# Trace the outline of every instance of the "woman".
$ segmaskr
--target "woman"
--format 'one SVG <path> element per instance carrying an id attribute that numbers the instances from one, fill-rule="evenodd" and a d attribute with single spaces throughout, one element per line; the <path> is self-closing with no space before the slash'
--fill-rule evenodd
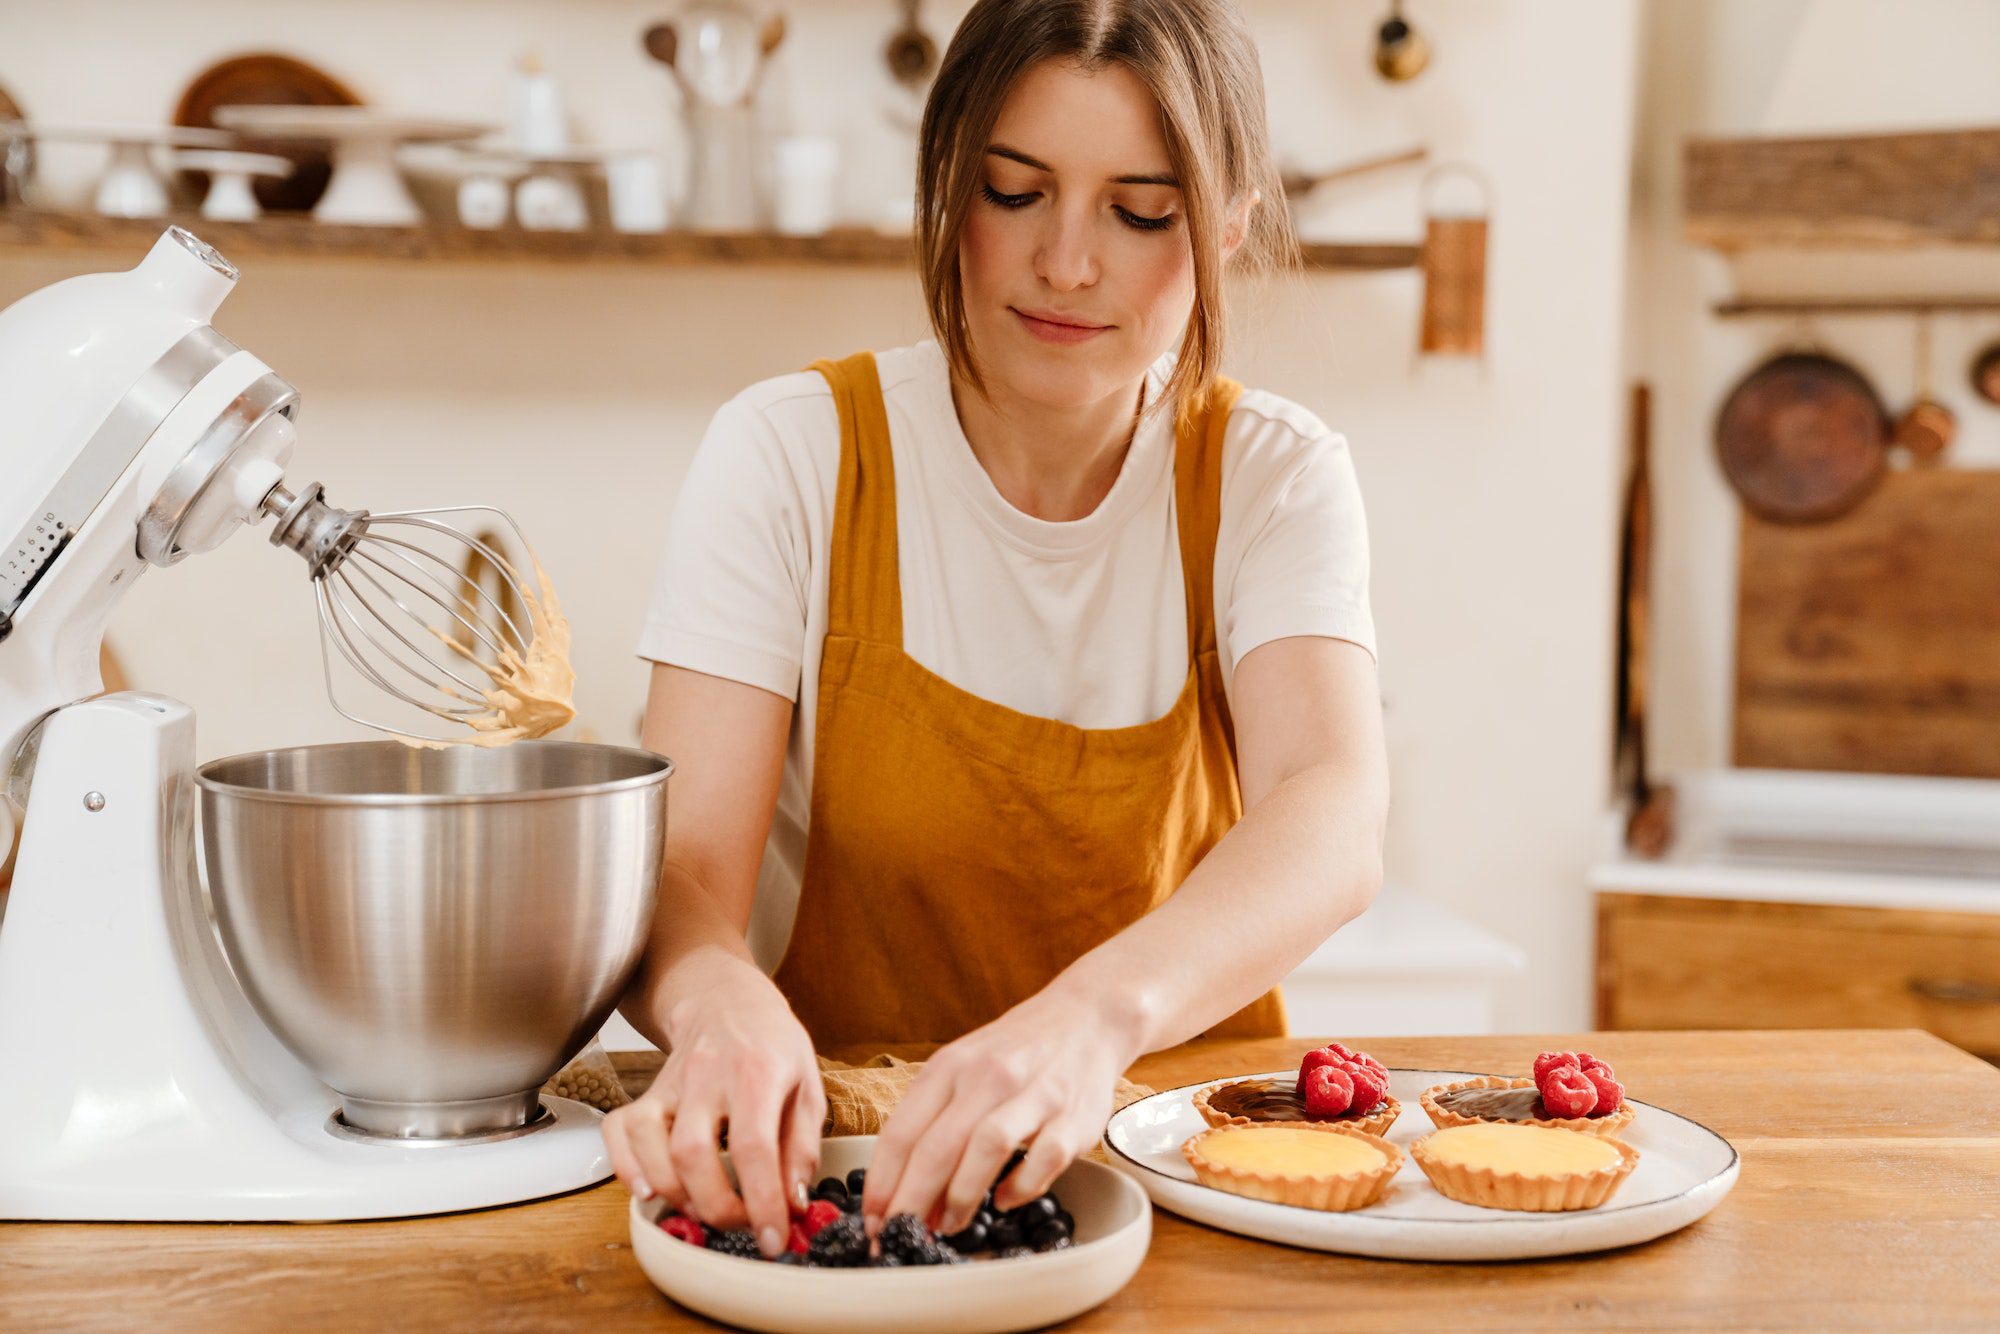
<path id="1" fill-rule="evenodd" d="M 953 38 L 925 111 L 920 154 L 919 261 L 936 340 L 753 385 L 717 413 L 679 498 L 641 653 L 655 662 L 643 736 L 679 764 L 657 925 L 623 1012 L 671 1053 L 656 1084 L 604 1127 L 616 1170 L 630 1188 L 722 1226 L 750 1226 L 774 1255 L 816 1169 L 823 1099 L 813 1048 L 943 1042 L 884 1128 L 865 1187 L 867 1225 L 910 1211 L 948 1232 L 965 1226 L 1017 1145 L 1028 1152 L 999 1190 L 1000 1208 L 1034 1197 L 1102 1131 L 1116 1077 L 1140 1055 L 1205 1033 L 1283 1034 L 1275 983 L 1376 894 L 1386 797 L 1361 506 L 1345 444 L 1301 407 L 1221 380 L 1223 264 L 1281 257 L 1293 248 L 1267 144 L 1255 48 L 1226 0 L 980 0 Z M 731 1190 L 716 1149 L 724 1123 L 742 1195 Z"/>

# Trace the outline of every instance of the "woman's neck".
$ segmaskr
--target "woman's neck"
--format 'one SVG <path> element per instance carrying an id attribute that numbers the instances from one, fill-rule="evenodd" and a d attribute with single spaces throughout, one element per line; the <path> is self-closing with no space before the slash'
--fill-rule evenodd
<path id="1" fill-rule="evenodd" d="M 976 389 L 952 375 L 951 391 L 958 419 L 974 455 L 1004 499 L 1021 512 L 1049 522 L 1075 521 L 1093 513 L 1115 484 L 1132 441 L 1143 396 L 1144 378 L 1082 408 L 1051 409 L 1013 397 L 989 380 L 987 393 Z"/>

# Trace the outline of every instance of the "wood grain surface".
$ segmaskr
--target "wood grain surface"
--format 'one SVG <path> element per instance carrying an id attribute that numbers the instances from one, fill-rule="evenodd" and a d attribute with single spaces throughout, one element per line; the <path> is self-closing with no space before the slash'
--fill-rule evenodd
<path id="1" fill-rule="evenodd" d="M 446 223 L 393 227 L 326 224 L 296 215 L 270 215 L 253 222 L 214 222 L 190 213 L 162 219 L 122 219 L 12 207 L 0 212 L 0 255 L 8 251 L 131 251 L 148 247 L 171 222 L 186 226 L 234 261 L 259 257 L 323 259 L 659 264 L 800 264 L 897 267 L 914 263 L 911 239 L 859 229 L 839 229 L 820 236 L 796 237 L 772 233 L 706 234 L 678 231 L 649 235 L 595 229 L 579 232 L 526 231 L 516 227 L 480 231 Z M 1377 270 L 1415 267 L 1421 251 L 1417 243 L 1309 243 L 1301 247 L 1304 266 L 1310 270 Z"/>
<path id="2" fill-rule="evenodd" d="M 1832 523 L 1787 525 L 1744 516 L 1739 551 L 1734 760 L 1739 766 L 2000 778 L 2000 470 L 1923 469 L 1891 472 L 1856 509 Z"/>
<path id="3" fill-rule="evenodd" d="M 2000 1072 L 1925 1034 L 1906 1031 L 1581 1034 L 1361 1041 L 1390 1066 L 1516 1071 L 1543 1048 L 1588 1049 L 1613 1062 L 1634 1095 L 1702 1121 L 1732 1139 L 1745 1159 L 1740 1184 L 1713 1214 L 1682 1233 L 1606 1255 L 1490 1265 L 1383 1262 L 1296 1250 L 1221 1233 L 1157 1211 L 1151 1252 L 1136 1279 L 1107 1305 L 1064 1328 L 1082 1330 L 1618 1329 L 1631 1327 L 1990 1328 L 2000 1305 Z M 319 1225 L 0 1224 L 0 1327 L 9 1330 L 365 1330 L 439 1328 L 494 1330 L 711 1328 L 653 1290 L 630 1256 L 624 1191 L 609 1185 L 534 1204 L 416 1220 Z M 1156 1087 L 1295 1064 L 1311 1040 L 1195 1043 L 1141 1060 L 1131 1075 Z M 634 1087 L 645 1083 L 658 1057 L 619 1058 Z"/>
<path id="4" fill-rule="evenodd" d="M 2000 129 L 1978 129 L 1804 138 L 1690 139 L 1685 150 L 1685 235 L 1690 241 L 1729 250 L 1759 246 L 1875 246 L 1985 244 L 2000 240 Z"/>

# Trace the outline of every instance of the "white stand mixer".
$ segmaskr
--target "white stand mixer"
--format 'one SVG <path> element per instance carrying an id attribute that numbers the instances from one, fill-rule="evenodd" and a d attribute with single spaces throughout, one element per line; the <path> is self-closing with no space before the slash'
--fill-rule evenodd
<path id="1" fill-rule="evenodd" d="M 543 1098 L 544 1115 L 512 1129 L 457 1138 L 403 1139 L 340 1130 L 341 1100 L 260 1017 L 266 998 L 239 978 L 196 870 L 193 712 L 179 702 L 138 692 L 99 697 L 98 651 L 111 607 L 144 569 L 214 547 L 243 524 L 317 505 L 316 485 L 294 497 L 281 486 L 298 395 L 261 362 L 217 334 L 208 324 L 237 271 L 194 235 L 171 228 L 135 270 L 68 279 L 0 311 L 0 404 L 5 404 L 8 484 L 0 503 L 0 582 L 0 762 L 15 757 L 10 795 L 28 807 L 13 886 L 0 926 L 0 1067 L 11 1088 L 0 1104 L 0 1219 L 291 1220 L 384 1217 L 459 1210 L 535 1198 L 592 1184 L 610 1175 L 594 1109 Z M 286 539 L 318 570 L 345 531 L 338 522 L 295 523 Z M 320 506 L 319 520 L 356 517 Z"/>

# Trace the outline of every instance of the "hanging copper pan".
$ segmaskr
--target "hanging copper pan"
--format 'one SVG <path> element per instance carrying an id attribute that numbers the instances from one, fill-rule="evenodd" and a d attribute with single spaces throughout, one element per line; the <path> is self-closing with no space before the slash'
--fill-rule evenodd
<path id="1" fill-rule="evenodd" d="M 1835 518 L 1857 505 L 1878 482 L 1885 468 L 1890 421 L 1878 395 L 1863 375 L 1845 362 L 1816 351 L 1791 351 L 1772 358 L 1749 373 L 1729 394 L 1717 418 L 1716 432 L 1717 455 L 1725 475 L 1748 508 L 1761 517 L 1779 522 L 1816 522 Z"/>

